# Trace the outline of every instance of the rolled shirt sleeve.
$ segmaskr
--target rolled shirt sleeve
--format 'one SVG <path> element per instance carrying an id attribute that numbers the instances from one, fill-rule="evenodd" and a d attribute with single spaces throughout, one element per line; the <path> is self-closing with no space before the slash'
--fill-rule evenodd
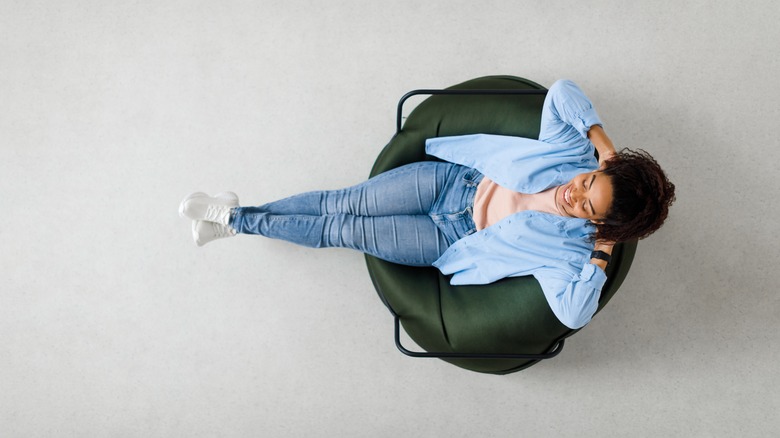
<path id="1" fill-rule="evenodd" d="M 574 278 L 566 278 L 565 273 L 559 270 L 542 269 L 534 273 L 542 288 L 549 304 L 553 312 L 560 321 L 569 328 L 578 329 L 586 325 L 592 318 L 598 308 L 598 303 L 602 289 L 607 279 L 605 272 L 594 264 L 586 263 L 579 275 Z"/>
<path id="2" fill-rule="evenodd" d="M 574 141 L 575 136 L 587 141 L 587 133 L 593 125 L 602 125 L 602 122 L 589 98 L 584 93 L 575 83 L 569 80 L 558 80 L 550 87 L 543 106 L 542 121 L 539 140 L 551 143 L 565 143 Z"/>

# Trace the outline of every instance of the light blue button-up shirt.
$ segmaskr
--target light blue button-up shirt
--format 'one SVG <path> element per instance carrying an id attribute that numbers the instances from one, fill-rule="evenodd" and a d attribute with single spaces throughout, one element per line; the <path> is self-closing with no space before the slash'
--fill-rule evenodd
<path id="1" fill-rule="evenodd" d="M 451 285 L 486 284 L 507 277 L 532 275 L 537 279 L 554 314 L 566 326 L 576 329 L 588 323 L 597 309 L 601 290 L 606 280 L 604 271 L 589 261 L 594 244 L 589 238 L 596 228 L 588 221 L 529 210 L 516 213 L 491 226 L 456 241 L 433 265 L 446 275 L 452 274 Z M 474 168 L 501 186 L 523 193 L 533 194 L 569 182 L 574 176 L 598 169 L 594 145 L 586 138 L 590 127 L 601 122 L 590 101 L 575 83 L 561 79 L 551 86 L 544 102 L 539 140 L 483 134 L 436 138 L 426 140 L 426 153 L 447 161 Z"/>

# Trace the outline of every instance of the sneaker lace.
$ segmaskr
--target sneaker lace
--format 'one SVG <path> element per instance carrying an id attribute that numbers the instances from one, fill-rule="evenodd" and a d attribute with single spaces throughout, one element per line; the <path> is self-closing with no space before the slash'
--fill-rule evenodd
<path id="1" fill-rule="evenodd" d="M 235 235 L 235 231 L 230 227 L 212 222 L 208 222 L 212 227 L 213 233 L 215 237 L 220 238 L 225 237 L 229 237 Z"/>
<path id="2" fill-rule="evenodd" d="M 221 224 L 227 224 L 229 221 L 232 209 L 232 208 L 226 206 L 212 205 L 214 204 L 208 206 L 205 215 L 205 220 L 212 222 L 217 222 Z"/>

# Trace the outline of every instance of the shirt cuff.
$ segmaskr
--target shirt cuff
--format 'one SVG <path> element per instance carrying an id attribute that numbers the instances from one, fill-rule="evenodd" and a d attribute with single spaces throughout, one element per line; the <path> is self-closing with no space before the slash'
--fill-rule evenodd
<path id="1" fill-rule="evenodd" d="M 583 268 L 582 272 L 580 274 L 580 279 L 581 281 L 589 283 L 590 286 L 600 291 L 603 287 L 606 282 L 607 278 L 605 271 L 596 265 L 590 263 L 586 263 Z"/>
<path id="2" fill-rule="evenodd" d="M 571 122 L 573 127 L 580 133 L 583 138 L 588 139 L 588 132 L 593 125 L 603 125 L 603 124 L 595 109 L 591 107 L 591 108 L 581 113 L 575 118 Z"/>

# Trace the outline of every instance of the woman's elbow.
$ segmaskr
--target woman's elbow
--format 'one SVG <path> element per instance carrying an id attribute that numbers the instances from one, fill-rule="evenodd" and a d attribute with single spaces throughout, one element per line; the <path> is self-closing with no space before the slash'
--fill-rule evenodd
<path id="1" fill-rule="evenodd" d="M 583 327 L 589 323 L 591 318 L 580 315 L 567 315 L 563 317 L 559 317 L 559 319 L 563 325 L 573 330 L 579 329 Z"/>

